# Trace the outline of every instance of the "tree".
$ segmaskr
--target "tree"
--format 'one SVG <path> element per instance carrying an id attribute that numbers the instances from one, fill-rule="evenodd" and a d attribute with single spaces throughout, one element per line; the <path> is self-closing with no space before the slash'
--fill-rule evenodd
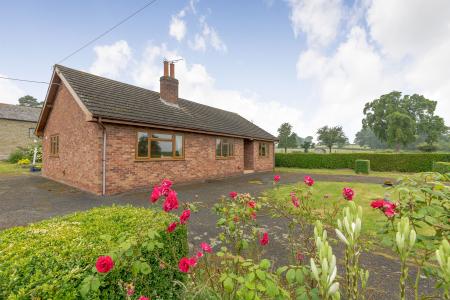
<path id="1" fill-rule="evenodd" d="M 334 145 L 341 145 L 345 144 L 348 140 L 343 131 L 342 126 L 338 126 L 332 127 L 325 126 L 317 130 L 318 137 L 318 141 L 328 147 L 330 152 L 330 154 L 333 146 Z"/>
<path id="2" fill-rule="evenodd" d="M 298 136 L 294 133 L 292 133 L 292 127 L 293 126 L 288 123 L 284 123 L 279 127 L 278 132 L 278 138 L 279 140 L 278 144 L 278 148 L 283 148 L 285 149 L 285 153 L 287 153 L 287 148 L 296 148 L 297 146 L 296 136 Z"/>
<path id="3" fill-rule="evenodd" d="M 396 151 L 399 151 L 401 145 L 405 146 L 415 140 L 414 131 L 415 133 L 415 122 L 409 115 L 398 112 L 394 112 L 388 116 L 387 123 L 387 141 L 389 145 L 394 146 L 395 144 Z"/>
<path id="4" fill-rule="evenodd" d="M 20 106 L 35 107 L 42 107 L 43 102 L 39 102 L 37 99 L 32 96 L 28 95 L 27 95 L 18 99 L 18 101 Z"/>
<path id="5" fill-rule="evenodd" d="M 409 133 L 402 134 L 403 138 L 400 138 L 400 133 L 394 134 L 398 129 L 397 125 L 401 123 L 409 128 L 412 121 L 412 135 L 418 134 L 427 135 L 427 143 L 430 145 L 438 140 L 440 135 L 444 134 L 446 129 L 445 124 L 441 124 L 442 118 L 434 115 L 437 102 L 425 98 L 424 96 L 416 94 L 402 96 L 401 92 L 394 91 L 388 94 L 383 95 L 379 98 L 365 104 L 363 111 L 365 117 L 362 122 L 364 128 L 370 128 L 379 140 L 383 142 L 392 144 L 393 134 L 397 137 L 394 140 L 408 141 L 409 144 L 414 141 Z M 394 128 L 388 128 L 390 116 L 395 113 L 399 113 L 403 116 L 397 115 L 391 118 L 390 125 L 397 124 Z M 408 145 L 401 142 L 396 144 L 397 147 L 399 144 Z"/>
<path id="6" fill-rule="evenodd" d="M 300 143 L 300 147 L 303 148 L 305 153 L 308 153 L 309 149 L 314 147 L 313 138 L 312 136 L 307 136 L 306 138 L 302 139 L 302 142 Z"/>
<path id="7" fill-rule="evenodd" d="M 358 133 L 357 131 L 355 138 L 354 143 L 359 145 L 362 147 L 367 146 L 371 148 L 372 149 L 382 149 L 386 148 L 386 144 L 380 141 L 374 133 L 370 128 L 362 128 Z"/>

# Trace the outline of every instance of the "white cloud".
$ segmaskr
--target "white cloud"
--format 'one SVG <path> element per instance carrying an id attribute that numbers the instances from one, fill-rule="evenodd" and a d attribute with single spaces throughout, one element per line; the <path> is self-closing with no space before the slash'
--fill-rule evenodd
<path id="1" fill-rule="evenodd" d="M 12 81 L 8 80 L 0 79 L 0 103 L 17 104 L 18 104 L 18 98 L 19 98 L 23 96 L 27 93 L 20 88 Z M 0 76 L 4 77 L 8 77 L 6 75 L 2 74 L 0 74 Z"/>
<path id="2" fill-rule="evenodd" d="M 185 36 L 187 31 L 186 24 L 184 20 L 177 16 L 172 16 L 172 17 L 169 29 L 169 34 L 173 37 L 178 41 L 182 41 L 183 40 Z M 184 10 L 180 11 L 182 12 L 181 17 L 183 17 L 185 13 L 184 14 Z"/>
<path id="3" fill-rule="evenodd" d="M 265 101 L 255 93 L 250 92 L 246 92 L 230 89 L 223 89 L 218 87 L 213 76 L 209 74 L 205 66 L 200 64 L 189 64 L 185 59 L 176 63 L 176 76 L 180 83 L 180 89 L 179 93 L 180 97 L 215 107 L 235 112 L 252 121 L 259 126 L 274 134 L 281 123 L 286 121 L 291 123 L 297 129 L 303 128 L 303 124 L 301 123 L 302 111 L 275 101 Z M 134 79 L 136 84 L 154 90 L 159 90 L 159 78 L 162 72 L 161 57 L 181 57 L 174 51 L 168 50 L 164 44 L 160 46 L 149 46 L 145 51 L 142 58 L 138 63 L 138 67 L 134 71 Z"/>
<path id="4" fill-rule="evenodd" d="M 194 41 L 189 41 L 189 45 L 193 50 L 202 51 L 206 51 L 208 46 L 209 46 L 216 50 L 216 51 L 227 52 L 227 46 L 222 40 L 215 28 L 211 26 L 206 22 L 205 17 L 200 17 L 199 20 L 202 29 L 201 32 L 195 35 Z"/>
<path id="5" fill-rule="evenodd" d="M 296 37 L 302 32 L 306 34 L 307 38 L 309 44 L 315 46 L 325 46 L 333 42 L 337 35 L 342 15 L 341 0 L 289 0 L 289 4 L 291 8 L 291 13 L 290 18 L 294 32 Z"/>
<path id="6" fill-rule="evenodd" d="M 319 110 L 308 119 L 307 126 L 312 130 L 326 124 L 332 125 L 337 124 L 343 125 L 344 129 L 352 140 L 354 133 L 361 128 L 362 110 L 365 103 L 393 90 L 401 91 L 406 94 L 419 93 L 438 102 L 437 111 L 449 124 L 450 110 L 450 27 L 450 1 L 430 1 L 424 6 L 423 1 L 409 0 L 398 1 L 382 0 L 373 1 L 367 0 L 356 1 L 352 7 L 346 7 L 337 1 L 331 1 L 326 4 L 322 1 L 289 0 L 292 11 L 290 16 L 296 37 L 300 32 L 305 33 L 308 42 L 306 49 L 301 52 L 297 61 L 297 78 L 312 87 L 304 98 L 312 99 Z M 338 30 L 342 31 L 344 38 L 335 39 Z M 325 5 L 332 6 L 331 10 L 317 9 Z M 338 46 L 329 49 L 331 41 Z"/>
<path id="7" fill-rule="evenodd" d="M 116 78 L 120 76 L 120 73 L 126 69 L 130 60 L 132 56 L 131 48 L 129 47 L 127 41 L 121 40 L 111 45 L 97 46 L 93 48 L 96 54 L 96 58 L 94 62 L 90 68 L 90 72 L 102 76 L 106 76 L 112 78 Z"/>

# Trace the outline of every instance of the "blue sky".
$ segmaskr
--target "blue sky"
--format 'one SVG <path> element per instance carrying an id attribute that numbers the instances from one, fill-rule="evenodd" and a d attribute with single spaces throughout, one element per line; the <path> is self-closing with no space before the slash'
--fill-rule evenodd
<path id="1" fill-rule="evenodd" d="M 449 124 L 450 110 L 450 1 L 440 0 L 428 2 L 426 8 L 420 0 L 388 1 L 293 0 L 207 1 L 158 1 L 109 34 L 61 64 L 155 90 L 159 89 L 158 77 L 162 74 L 162 57 L 185 59 L 176 65 L 181 97 L 240 113 L 268 131 L 275 133 L 280 123 L 287 121 L 294 125 L 294 130 L 301 136 L 311 135 L 322 125 L 342 125 L 351 140 L 360 127 L 364 103 L 394 89 L 409 93 L 417 92 L 438 101 L 438 112 Z M 6 76 L 49 81 L 52 65 L 148 2 L 143 0 L 127 1 L 13 1 L 0 3 L 0 74 Z M 41 100 L 45 97 L 46 85 L 0 81 L 0 102 L 14 103 L 21 94 L 30 94 Z"/>

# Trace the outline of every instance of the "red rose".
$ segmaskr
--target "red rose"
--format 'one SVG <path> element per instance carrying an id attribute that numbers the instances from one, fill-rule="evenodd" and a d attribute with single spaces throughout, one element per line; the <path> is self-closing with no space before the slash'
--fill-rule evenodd
<path id="1" fill-rule="evenodd" d="M 304 179 L 304 183 L 309 186 L 312 186 L 314 184 L 314 180 L 309 176 L 305 176 Z"/>
<path id="2" fill-rule="evenodd" d="M 265 232 L 260 240 L 260 244 L 263 246 L 267 245 L 269 242 L 269 237 L 267 232 Z"/>
<path id="3" fill-rule="evenodd" d="M 144 296 L 140 296 L 138 300 L 150 300 L 150 298 Z"/>
<path id="4" fill-rule="evenodd" d="M 205 252 L 211 253 L 212 251 L 212 249 L 210 245 L 204 242 L 202 242 L 200 246 L 201 246 L 202 250 Z"/>
<path id="5" fill-rule="evenodd" d="M 184 273 L 185 273 L 189 272 L 190 266 L 189 259 L 185 257 L 184 257 L 180 259 L 178 266 L 180 271 Z"/>
<path id="6" fill-rule="evenodd" d="M 171 181 L 168 179 L 164 179 L 161 183 L 160 190 L 161 188 L 161 193 L 165 196 L 167 196 L 170 191 L 170 189 L 172 185 L 172 181 Z"/>
<path id="7" fill-rule="evenodd" d="M 255 213 L 254 211 L 250 213 L 251 218 L 254 220 L 256 220 L 256 211 Z"/>
<path id="8" fill-rule="evenodd" d="M 189 210 L 184 210 L 181 215 L 180 218 L 180 222 L 181 224 L 185 224 L 186 222 L 190 217 L 190 215 L 191 211 Z"/>
<path id="9" fill-rule="evenodd" d="M 175 222 L 171 223 L 168 227 L 167 230 L 169 233 L 173 232 L 176 228 L 178 224 L 177 222 Z"/>
<path id="10" fill-rule="evenodd" d="M 350 188 L 346 187 L 344 188 L 342 193 L 345 199 L 349 201 L 351 201 L 352 200 L 354 196 L 354 191 Z"/>
<path id="11" fill-rule="evenodd" d="M 371 202 L 371 207 L 374 208 L 379 208 L 383 207 L 383 206 L 385 202 L 383 199 L 377 199 Z"/>
<path id="12" fill-rule="evenodd" d="M 238 193 L 234 191 L 233 191 L 229 193 L 230 198 L 235 199 L 237 197 Z"/>
<path id="13" fill-rule="evenodd" d="M 110 256 L 99 256 L 96 263 L 96 268 L 99 273 L 108 273 L 114 266 L 114 262 Z"/>
<path id="14" fill-rule="evenodd" d="M 281 178 L 280 175 L 275 175 L 273 179 L 275 183 L 279 182 Z"/>
<path id="15" fill-rule="evenodd" d="M 158 186 L 154 186 L 153 191 L 152 191 L 150 199 L 152 203 L 155 203 L 161 196 L 161 191 L 159 187 Z"/>
<path id="16" fill-rule="evenodd" d="M 389 218 L 393 217 L 396 213 L 394 209 L 390 208 L 387 208 L 384 210 L 384 214 Z"/>
<path id="17" fill-rule="evenodd" d="M 171 190 L 170 190 L 163 205 L 163 207 L 164 211 L 168 212 L 174 209 L 178 209 L 178 205 L 177 194 L 175 191 Z"/>
<path id="18" fill-rule="evenodd" d="M 199 258 L 203 257 L 204 254 L 202 253 L 204 252 L 198 251 L 196 255 L 198 259 Z"/>
<path id="19" fill-rule="evenodd" d="M 188 263 L 190 267 L 195 267 L 197 263 L 197 259 L 196 257 L 192 257 L 188 259 Z"/>
<path id="20" fill-rule="evenodd" d="M 248 203 L 248 206 L 251 208 L 255 208 L 256 206 L 256 202 L 252 200 L 251 199 Z"/>

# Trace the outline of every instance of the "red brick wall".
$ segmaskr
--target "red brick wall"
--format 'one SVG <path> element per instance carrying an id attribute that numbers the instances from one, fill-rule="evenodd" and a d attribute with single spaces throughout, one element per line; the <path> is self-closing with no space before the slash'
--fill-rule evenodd
<path id="1" fill-rule="evenodd" d="M 102 134 L 97 123 L 85 122 L 85 115 L 73 98 L 67 88 L 61 85 L 56 97 L 44 131 L 43 142 L 43 176 L 86 190 L 96 193 L 101 193 L 101 148 Z M 59 134 L 59 154 L 57 158 L 50 155 L 50 135 Z"/>
<path id="2" fill-rule="evenodd" d="M 259 156 L 259 145 L 260 141 L 253 141 L 253 145 L 254 165 L 254 170 L 257 171 L 272 171 L 274 167 L 274 143 L 272 142 L 266 142 L 268 145 L 269 155 L 265 157 Z"/>
<path id="3" fill-rule="evenodd" d="M 213 178 L 218 178 L 233 175 L 242 174 L 244 168 L 243 149 L 243 139 L 235 139 L 235 157 L 227 159 L 216 159 L 215 154 L 215 136 L 206 135 L 191 133 L 184 133 L 185 155 L 184 160 L 144 161 L 135 160 L 136 134 L 139 129 L 138 127 L 107 124 L 107 166 L 106 177 L 107 185 L 106 190 L 107 194 L 113 194 L 125 191 L 133 188 L 150 186 L 158 182 L 163 178 L 169 178 L 176 183 Z M 159 129 L 158 132 L 164 132 Z"/>

